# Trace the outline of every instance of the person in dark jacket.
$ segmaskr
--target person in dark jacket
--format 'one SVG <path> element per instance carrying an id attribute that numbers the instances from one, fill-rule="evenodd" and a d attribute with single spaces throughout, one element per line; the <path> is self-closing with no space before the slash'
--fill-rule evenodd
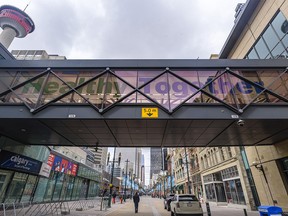
<path id="1" fill-rule="evenodd" d="M 133 195 L 133 200 L 135 209 L 135 213 L 138 213 L 138 205 L 140 201 L 140 197 L 138 192 L 135 192 L 134 197 Z"/>

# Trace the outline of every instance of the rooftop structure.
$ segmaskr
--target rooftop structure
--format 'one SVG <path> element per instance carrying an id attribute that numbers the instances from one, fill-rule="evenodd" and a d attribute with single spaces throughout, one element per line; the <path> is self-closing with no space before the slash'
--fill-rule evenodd
<path id="1" fill-rule="evenodd" d="M 5 48 L 8 48 L 12 42 L 15 37 L 22 38 L 26 36 L 28 34 L 34 31 L 35 27 L 34 23 L 30 17 L 23 11 L 13 6 L 5 5 L 0 7 L 0 25 L 3 30 L 0 36 L 0 43 L 2 43 Z"/>

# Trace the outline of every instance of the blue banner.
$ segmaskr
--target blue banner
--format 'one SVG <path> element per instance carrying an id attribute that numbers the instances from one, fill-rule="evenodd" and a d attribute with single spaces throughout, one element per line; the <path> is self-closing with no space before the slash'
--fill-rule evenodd
<path id="1" fill-rule="evenodd" d="M 0 167 L 3 168 L 29 173 L 38 174 L 40 170 L 42 163 L 42 162 L 36 160 L 19 154 L 10 152 L 3 150 L 1 150 L 0 153 Z"/>

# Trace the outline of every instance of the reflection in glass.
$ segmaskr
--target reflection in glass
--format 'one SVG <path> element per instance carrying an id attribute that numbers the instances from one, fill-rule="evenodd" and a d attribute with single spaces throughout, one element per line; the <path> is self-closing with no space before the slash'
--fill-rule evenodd
<path id="1" fill-rule="evenodd" d="M 163 75 L 152 81 L 152 82 L 140 89 L 140 91 L 152 98 L 155 101 L 164 107 L 168 110 L 170 110 L 169 95 L 170 89 L 171 87 L 169 86 L 167 74 L 163 74 Z"/>
<path id="2" fill-rule="evenodd" d="M 24 189 L 28 175 L 28 174 L 23 173 L 15 172 L 14 176 L 10 184 L 9 189 L 7 193 L 7 196 L 4 202 L 7 203 L 19 202 L 21 198 L 22 193 Z"/>
<path id="3" fill-rule="evenodd" d="M 272 24 L 272 25 L 279 37 L 281 39 L 285 34 L 281 29 L 282 26 L 285 21 L 286 20 L 287 20 L 282 13 L 283 12 L 279 12 L 277 16 L 274 19 L 271 24 Z"/>
<path id="4" fill-rule="evenodd" d="M 255 48 L 260 58 L 261 59 L 265 59 L 268 54 L 269 54 L 269 49 L 268 51 L 267 47 L 264 42 L 262 38 L 260 38 L 257 43 L 256 42 Z"/>
<path id="5" fill-rule="evenodd" d="M 272 27 L 270 25 L 266 30 L 264 34 L 263 33 L 263 38 L 265 41 L 269 49 L 272 50 L 276 45 L 279 41 L 279 39 L 275 33 Z"/>

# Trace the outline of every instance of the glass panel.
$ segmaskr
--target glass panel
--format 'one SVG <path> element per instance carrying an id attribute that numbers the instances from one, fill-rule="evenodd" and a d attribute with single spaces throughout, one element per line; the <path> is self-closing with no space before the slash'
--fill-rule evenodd
<path id="1" fill-rule="evenodd" d="M 216 201 L 215 191 L 214 186 L 214 184 L 208 184 L 204 186 L 206 187 L 205 188 L 206 196 L 207 200 L 212 201 Z"/>
<path id="2" fill-rule="evenodd" d="M 272 22 L 273 23 L 271 23 L 279 37 L 280 38 L 282 38 L 283 37 L 285 33 L 283 32 L 281 28 L 286 19 L 282 13 L 280 11 L 278 14 Z"/>
<path id="3" fill-rule="evenodd" d="M 275 33 L 272 27 L 270 25 L 266 30 L 264 34 L 263 33 L 263 38 L 265 41 L 269 49 L 272 50 L 276 45 L 279 41 L 279 39 Z"/>
<path id="4" fill-rule="evenodd" d="M 268 89 L 284 97 L 287 97 L 288 89 L 288 84 L 287 82 L 288 78 L 287 73 L 283 74 L 280 78 L 276 78 L 280 75 L 281 71 L 261 71 L 263 72 L 259 72 L 260 79 L 261 79 L 263 84 L 266 88 L 269 87 Z"/>
<path id="5" fill-rule="evenodd" d="M 61 95 L 65 92 L 71 90 L 68 86 L 51 73 L 50 73 L 48 78 L 46 84 L 43 89 L 43 92 L 40 99 L 39 105 L 43 105 L 53 100 Z M 63 90 L 64 89 L 66 90 Z"/>
<path id="6" fill-rule="evenodd" d="M 169 101 L 168 95 L 170 90 L 170 87 L 167 80 L 167 74 L 163 74 L 163 75 L 147 85 L 140 89 L 140 91 L 152 98 L 152 99 L 156 101 L 168 110 L 170 110 Z M 149 91 L 146 90 L 149 89 Z"/>
<path id="7" fill-rule="evenodd" d="M 68 176 L 67 189 L 66 188 L 67 192 L 66 190 L 66 196 L 65 200 L 71 200 L 72 196 L 73 189 L 74 183 L 74 177 L 72 176 Z"/>
<path id="8" fill-rule="evenodd" d="M 229 104 L 235 104 L 234 97 L 235 85 L 233 85 L 229 82 L 229 78 L 227 73 L 225 74 L 224 74 L 220 77 L 219 77 L 211 83 L 206 87 L 203 89 L 207 92 L 211 93 L 216 97 L 225 102 Z"/>
<path id="9" fill-rule="evenodd" d="M 38 71 L 19 71 L 17 74 L 17 76 L 12 85 L 15 86 L 24 82 L 44 72 L 44 70 L 40 70 Z M 44 73 L 42 77 L 45 77 Z M 38 85 L 36 84 L 35 84 L 36 86 Z"/>
<path id="10" fill-rule="evenodd" d="M 4 92 L 4 91 L 8 90 L 8 87 L 12 86 L 16 76 L 16 72 L 14 71 L 8 71 L 0 70 L 0 93 Z"/>
<path id="11" fill-rule="evenodd" d="M 87 192 L 89 181 L 88 179 L 83 179 L 81 184 L 80 185 L 80 198 L 86 198 Z"/>
<path id="12" fill-rule="evenodd" d="M 225 191 L 223 183 L 215 183 L 215 187 L 217 199 L 217 202 L 227 202 L 226 198 Z"/>
<path id="13" fill-rule="evenodd" d="M 182 78 L 185 78 L 183 79 L 187 80 L 195 85 L 199 87 L 204 85 L 200 85 L 198 75 L 198 71 L 185 71 L 187 70 L 183 71 L 174 71 L 173 69 L 172 73 L 173 72 Z M 204 74 L 206 72 L 203 72 L 203 76 Z"/>
<path id="14" fill-rule="evenodd" d="M 282 43 L 278 43 L 276 47 L 273 49 L 271 53 L 273 57 L 277 59 L 280 58 L 281 58 L 281 52 L 282 54 L 285 49 L 285 47 L 283 47 Z"/>
<path id="15" fill-rule="evenodd" d="M 68 189 L 69 177 L 68 175 L 64 174 L 63 175 L 62 189 L 61 191 L 60 200 L 65 200 L 66 198 L 66 194 Z"/>
<path id="16" fill-rule="evenodd" d="M 58 172 L 51 171 L 50 176 L 47 187 L 45 196 L 44 197 L 44 201 L 51 201 L 53 194 L 54 189 L 57 175 Z"/>
<path id="17" fill-rule="evenodd" d="M 243 204 L 244 205 L 246 204 L 244 196 L 244 194 L 240 180 L 241 179 L 236 179 L 235 182 L 237 194 L 239 202 L 239 204 Z"/>
<path id="18" fill-rule="evenodd" d="M 19 97 L 19 96 L 15 94 L 12 92 L 11 92 L 6 95 L 1 96 L 0 99 L 0 103 L 24 103 Z M 34 106 L 29 107 L 31 108 Z"/>
<path id="19" fill-rule="evenodd" d="M 168 77 L 170 89 L 169 93 L 170 97 L 170 108 L 173 109 L 180 105 L 181 104 L 190 96 L 194 94 L 197 90 L 193 87 L 186 83 L 180 80 L 176 77 L 170 74 L 168 74 Z"/>
<path id="20" fill-rule="evenodd" d="M 146 97 L 139 93 L 137 93 L 137 103 L 155 103 L 151 101 Z"/>
<path id="21" fill-rule="evenodd" d="M 37 188 L 34 195 L 33 200 L 33 202 L 42 202 L 44 198 L 45 193 L 48 183 L 48 179 L 46 178 L 40 177 L 39 182 L 38 180 Z"/>
<path id="22" fill-rule="evenodd" d="M 138 86 L 136 87 L 139 87 L 146 83 L 164 71 L 162 70 L 163 71 L 158 71 L 154 70 L 156 71 L 146 70 L 148 71 L 138 71 Z M 147 93 L 150 93 L 149 88 L 146 88 Z"/>
<path id="23" fill-rule="evenodd" d="M 105 89 L 105 97 L 103 103 L 103 104 L 105 108 L 116 102 L 120 99 L 124 97 L 128 94 L 135 90 L 118 78 L 110 74 L 109 75 L 108 80 L 108 84 Z"/>
<path id="24" fill-rule="evenodd" d="M 126 98 L 122 101 L 120 102 L 122 103 L 135 104 L 136 102 L 137 97 L 141 96 L 140 95 L 139 93 L 135 93 Z M 140 96 L 137 96 L 138 95 Z M 140 102 L 141 104 L 141 101 Z"/>
<path id="25" fill-rule="evenodd" d="M 200 92 L 198 93 L 189 99 L 186 103 L 202 103 L 202 96 L 200 95 L 202 95 Z"/>
<path id="26" fill-rule="evenodd" d="M 25 188 L 22 195 L 21 202 L 27 202 L 31 200 L 31 197 L 35 187 L 36 187 L 36 183 L 37 177 L 35 176 L 29 175 L 29 176 L 26 183 Z"/>
<path id="27" fill-rule="evenodd" d="M 115 73 L 115 74 L 120 77 L 128 83 L 135 87 L 137 86 L 137 73 L 139 72 L 135 71 L 123 71 L 117 70 L 113 72 Z"/>
<path id="28" fill-rule="evenodd" d="M 282 42 L 284 46 L 285 48 L 286 46 L 286 52 L 288 52 L 288 34 L 286 34 L 282 40 Z M 287 57 L 286 56 L 286 58 L 287 58 Z"/>
<path id="29" fill-rule="evenodd" d="M 233 91 L 235 95 L 237 102 L 240 106 L 240 107 L 244 107 L 242 106 L 248 104 L 256 97 L 257 97 L 258 91 L 259 93 L 263 90 L 256 86 L 255 86 L 252 84 L 238 78 L 230 74 L 230 80 L 232 84 L 233 88 Z"/>
<path id="30" fill-rule="evenodd" d="M 248 58 L 251 59 L 259 59 L 258 55 L 253 47 L 250 52 L 248 54 Z"/>
<path id="31" fill-rule="evenodd" d="M 0 168 L 0 203 L 3 203 L 4 195 L 5 197 L 5 192 L 7 188 L 9 181 L 10 183 L 11 177 L 11 176 L 13 172 L 11 171 L 1 170 Z"/>
<path id="32" fill-rule="evenodd" d="M 60 198 L 61 193 L 64 181 L 64 178 L 65 174 L 61 172 L 56 172 L 55 179 L 56 180 L 55 187 L 52 200 L 54 201 L 58 201 Z"/>
<path id="33" fill-rule="evenodd" d="M 80 178 L 76 177 L 73 189 L 72 196 L 72 200 L 75 200 L 79 198 L 80 196 L 80 188 L 81 182 L 82 180 Z"/>
<path id="34" fill-rule="evenodd" d="M 256 42 L 255 48 L 260 58 L 261 59 L 265 59 L 265 58 L 269 53 L 269 51 L 266 46 L 262 38 L 260 38 L 257 43 Z"/>
<path id="35" fill-rule="evenodd" d="M 222 71 L 198 71 L 199 85 L 200 89 L 201 88 L 205 85 L 211 81 L 218 75 L 222 73 Z M 213 94 L 213 90 L 212 92 L 209 92 Z"/>
<path id="36" fill-rule="evenodd" d="M 16 89 L 15 90 L 15 94 L 16 94 L 32 108 L 35 108 L 35 106 L 37 102 L 40 95 L 40 92 L 45 80 L 46 75 L 43 76 L 33 81 L 28 83 L 23 86 Z"/>
<path id="37" fill-rule="evenodd" d="M 5 200 L 6 203 L 19 202 L 21 198 L 22 192 L 25 186 L 27 177 L 28 177 L 28 174 L 15 172 L 14 176 L 9 187 L 6 199 Z"/>

